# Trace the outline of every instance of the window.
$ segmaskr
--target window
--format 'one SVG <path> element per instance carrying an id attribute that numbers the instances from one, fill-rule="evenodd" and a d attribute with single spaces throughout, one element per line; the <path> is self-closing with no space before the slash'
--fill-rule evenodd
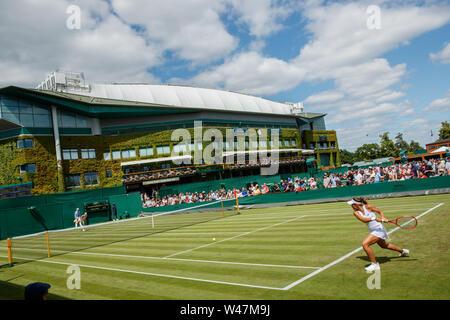
<path id="1" fill-rule="evenodd" d="M 111 155 L 110 151 L 105 151 L 103 154 L 104 161 L 105 160 L 111 160 Z"/>
<path id="2" fill-rule="evenodd" d="M 96 172 L 85 172 L 84 175 L 85 186 L 99 185 L 98 184 L 98 173 Z"/>
<path id="3" fill-rule="evenodd" d="M 120 150 L 113 150 L 112 153 L 112 159 L 119 159 L 121 158 L 121 154 Z"/>
<path id="4" fill-rule="evenodd" d="M 170 146 L 166 145 L 167 146 L 157 146 L 157 154 L 166 154 L 170 153 Z"/>
<path id="5" fill-rule="evenodd" d="M 112 176 L 112 170 L 108 169 L 106 169 L 106 176 L 107 178 L 111 178 Z"/>
<path id="6" fill-rule="evenodd" d="M 27 148 L 33 148 L 34 146 L 34 140 L 32 139 L 22 139 L 17 141 L 17 147 L 18 149 Z"/>
<path id="7" fill-rule="evenodd" d="M 291 145 L 294 146 L 298 145 L 297 144 L 296 140 L 294 139 L 291 140 Z"/>
<path id="8" fill-rule="evenodd" d="M 145 148 L 140 148 L 139 151 L 140 156 L 143 157 L 148 156 L 152 156 L 153 154 L 153 147 L 143 147 Z"/>
<path id="9" fill-rule="evenodd" d="M 290 146 L 290 140 L 284 140 L 284 143 L 286 147 Z"/>
<path id="10" fill-rule="evenodd" d="M 63 149 L 63 160 L 74 160 L 78 159 L 78 149 Z"/>
<path id="11" fill-rule="evenodd" d="M 58 123 L 61 128 L 84 128 L 88 127 L 86 118 L 84 116 L 76 114 L 71 112 L 63 111 L 59 111 L 58 118 Z"/>
<path id="12" fill-rule="evenodd" d="M 65 176 L 66 187 L 69 188 L 79 187 L 81 186 L 81 182 L 80 175 L 78 174 L 70 174 Z"/>
<path id="13" fill-rule="evenodd" d="M 33 162 L 32 164 L 28 164 L 20 165 L 20 169 L 19 167 L 20 173 L 25 173 L 36 172 L 36 166 Z"/>
<path id="14" fill-rule="evenodd" d="M 268 141 L 264 140 L 259 142 L 260 144 L 260 148 L 267 148 L 267 142 Z"/>
<path id="15" fill-rule="evenodd" d="M 96 153 L 95 149 L 81 149 L 81 154 L 82 159 L 95 159 L 96 157 Z"/>
<path id="16" fill-rule="evenodd" d="M 256 140 L 252 140 L 252 147 L 254 148 L 258 148 L 258 141 Z"/>
<path id="17" fill-rule="evenodd" d="M 126 150 L 122 150 L 122 158 L 135 158 L 136 156 L 136 150 L 134 149 L 128 149 Z"/>
<path id="18" fill-rule="evenodd" d="M 177 144 L 173 146 L 173 152 L 177 153 L 181 152 L 185 152 L 186 150 L 186 145 L 183 143 L 179 144 Z"/>

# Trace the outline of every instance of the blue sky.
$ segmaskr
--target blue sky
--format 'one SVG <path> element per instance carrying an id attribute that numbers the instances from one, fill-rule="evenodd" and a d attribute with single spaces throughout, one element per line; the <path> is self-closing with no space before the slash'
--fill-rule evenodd
<path id="1" fill-rule="evenodd" d="M 441 121 L 450 120 L 450 6 L 447 1 L 405 1 L 363 0 L 359 1 L 279 0 L 162 0 L 62 0 L 57 2 L 50 0 L 20 0 L 0 2 L 0 58 L 1 86 L 10 85 L 34 87 L 50 72 L 59 69 L 84 72 L 89 82 L 134 82 L 182 84 L 242 92 L 282 102 L 303 102 L 305 111 L 326 113 L 327 128 L 337 130 L 340 148 L 352 150 L 364 143 L 379 142 L 378 134 L 388 131 L 392 138 L 400 131 L 405 139 L 418 141 L 423 145 L 435 140 Z M 74 4 L 81 9 L 81 25 L 79 29 L 67 29 L 68 7 Z M 372 14 L 366 10 L 374 4 L 379 10 L 379 29 L 371 29 L 366 24 Z"/>

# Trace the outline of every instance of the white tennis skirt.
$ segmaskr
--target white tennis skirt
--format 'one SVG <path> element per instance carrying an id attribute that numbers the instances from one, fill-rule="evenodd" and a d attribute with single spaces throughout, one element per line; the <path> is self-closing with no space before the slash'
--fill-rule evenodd
<path id="1" fill-rule="evenodd" d="M 378 228 L 371 230 L 370 229 L 370 234 L 371 234 L 377 237 L 382 239 L 387 240 L 389 237 L 385 228 L 383 227 L 379 228 Z"/>

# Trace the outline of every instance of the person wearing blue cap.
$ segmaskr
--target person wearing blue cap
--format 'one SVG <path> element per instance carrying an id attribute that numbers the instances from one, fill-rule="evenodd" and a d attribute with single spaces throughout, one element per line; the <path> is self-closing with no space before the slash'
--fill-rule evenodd
<path id="1" fill-rule="evenodd" d="M 30 284 L 25 287 L 25 300 L 36 301 L 43 301 L 47 299 L 48 290 L 51 286 L 50 284 L 39 282 L 35 282 Z"/>

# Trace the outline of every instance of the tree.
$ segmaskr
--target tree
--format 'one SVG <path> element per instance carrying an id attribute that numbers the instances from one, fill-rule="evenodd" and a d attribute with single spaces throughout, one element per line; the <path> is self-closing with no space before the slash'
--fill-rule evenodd
<path id="1" fill-rule="evenodd" d="M 383 157 L 397 157 L 399 153 L 398 149 L 395 145 L 393 141 L 389 138 L 389 132 L 386 132 L 381 135 L 380 136 L 380 156 Z"/>
<path id="2" fill-rule="evenodd" d="M 415 140 L 411 140 L 411 141 L 407 150 L 414 153 L 416 151 L 422 150 L 425 149 L 421 146 L 420 146 L 419 142 L 413 141 Z"/>
<path id="3" fill-rule="evenodd" d="M 365 161 L 375 159 L 380 157 L 381 150 L 380 146 L 376 143 L 371 143 L 369 144 L 364 144 L 356 149 L 355 153 L 356 159 L 354 160 L 359 161 Z"/>
<path id="4" fill-rule="evenodd" d="M 409 150 L 409 146 L 407 142 L 403 139 L 403 134 L 401 133 L 397 133 L 397 134 L 395 137 L 395 147 L 399 150 L 397 151 L 404 150 Z"/>
<path id="5" fill-rule="evenodd" d="M 342 149 L 338 152 L 340 152 L 340 157 L 342 165 L 343 164 L 352 164 L 357 161 L 355 159 L 355 154 L 347 150 Z"/>
<path id="6" fill-rule="evenodd" d="M 443 140 L 448 139 L 450 138 L 450 123 L 447 121 L 443 121 L 445 122 L 441 122 L 441 127 L 439 131 L 439 140 Z"/>

